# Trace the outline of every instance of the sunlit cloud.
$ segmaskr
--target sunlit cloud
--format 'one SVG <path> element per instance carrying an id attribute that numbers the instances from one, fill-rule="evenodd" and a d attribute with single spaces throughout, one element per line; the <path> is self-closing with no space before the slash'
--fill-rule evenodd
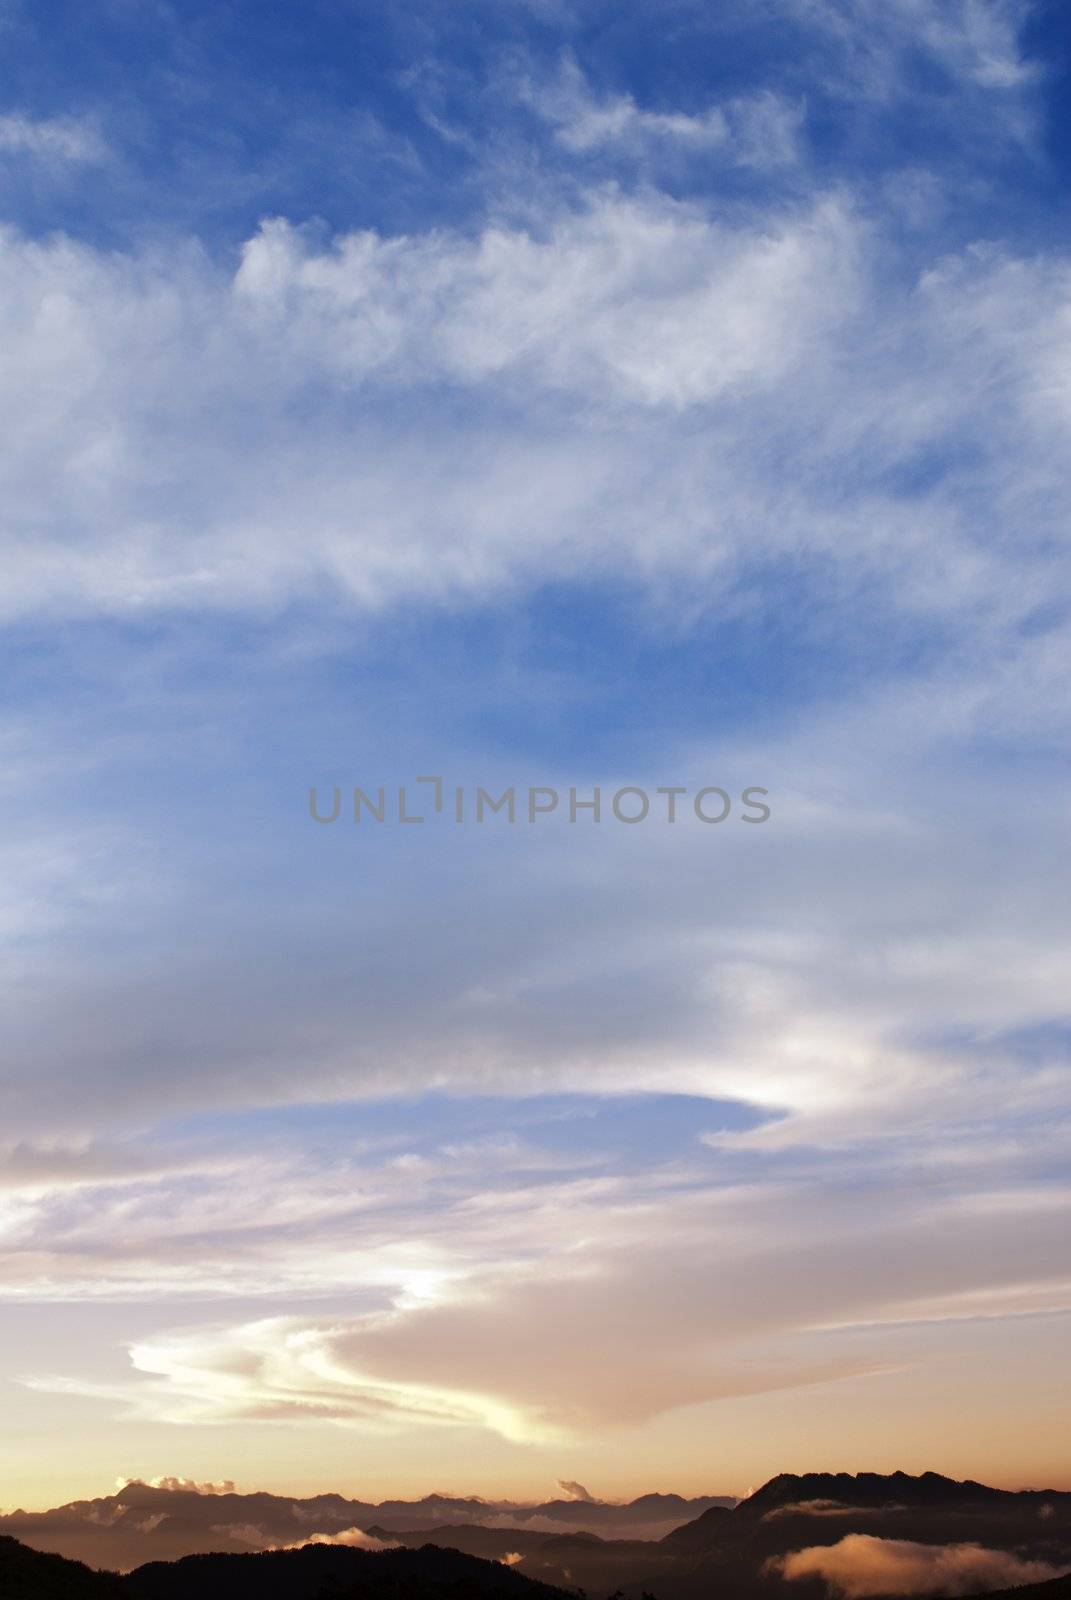
<path id="1" fill-rule="evenodd" d="M 281 1548 L 291 1549 L 302 1548 L 305 1544 L 339 1546 L 374 1551 L 398 1547 L 396 1541 L 385 1540 L 365 1532 L 358 1527 L 352 1527 L 335 1533 L 313 1533 L 306 1539 Z"/>
<path id="2" fill-rule="evenodd" d="M 832 1594 L 847 1600 L 861 1600 L 870 1595 L 963 1595 L 1042 1582 L 1060 1575 L 1060 1569 L 1044 1561 L 1026 1560 L 1010 1552 L 984 1548 L 975 1544 L 931 1545 L 853 1533 L 832 1546 L 818 1546 L 796 1551 L 771 1564 L 788 1581 L 818 1577 L 825 1579 Z"/>

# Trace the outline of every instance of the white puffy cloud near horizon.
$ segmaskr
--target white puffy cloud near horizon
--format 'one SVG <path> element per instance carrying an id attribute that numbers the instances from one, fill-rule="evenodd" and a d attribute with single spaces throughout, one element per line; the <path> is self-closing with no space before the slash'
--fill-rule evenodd
<path id="1" fill-rule="evenodd" d="M 1026 1559 L 1013 1553 L 965 1543 L 940 1546 L 853 1533 L 834 1545 L 797 1550 L 770 1565 L 789 1581 L 818 1577 L 824 1578 L 832 1594 L 846 1600 L 863 1600 L 870 1595 L 965 1595 L 1042 1583 L 1060 1576 L 1062 1569 L 1050 1562 Z"/>

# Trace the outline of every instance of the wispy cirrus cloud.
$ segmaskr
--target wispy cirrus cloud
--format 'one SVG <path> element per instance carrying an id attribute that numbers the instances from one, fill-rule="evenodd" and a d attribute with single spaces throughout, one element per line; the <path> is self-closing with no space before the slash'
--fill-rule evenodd
<path id="1" fill-rule="evenodd" d="M 111 151 L 94 122 L 73 117 L 37 118 L 18 112 L 0 113 L 0 156 L 27 156 L 49 162 L 98 164 L 109 159 Z"/>
<path id="2" fill-rule="evenodd" d="M 539 85 L 524 81 L 519 96 L 553 127 L 557 141 L 572 153 L 582 154 L 610 147 L 617 153 L 648 154 L 662 150 L 721 155 L 727 162 L 745 167 L 774 168 L 792 164 L 799 159 L 798 143 L 805 112 L 802 102 L 793 103 L 765 89 L 751 96 L 734 96 L 694 113 L 641 108 L 631 94 L 595 94 L 573 55 L 565 55 L 556 76 Z"/>
<path id="3" fill-rule="evenodd" d="M 108 1191 L 84 1203 L 81 1222 L 64 1230 L 62 1215 L 41 1218 L 41 1244 L 22 1243 L 33 1295 L 167 1296 L 177 1311 L 184 1298 L 367 1300 L 364 1312 L 264 1316 L 239 1324 L 219 1322 L 140 1341 L 130 1352 L 134 1370 L 122 1384 L 38 1375 L 27 1380 L 41 1390 L 99 1398 L 147 1419 L 207 1424 L 260 1420 L 398 1429 L 423 1426 L 481 1429 L 516 1442 L 574 1441 L 712 1401 L 807 1389 L 937 1362 L 966 1325 L 1066 1315 L 1071 1308 L 1066 1250 L 1068 1197 L 1040 1186 L 1012 1206 L 963 1204 L 971 1181 L 981 1200 L 999 1200 L 984 1153 L 974 1178 L 922 1185 L 917 1174 L 936 1165 L 931 1152 L 884 1167 L 871 1159 L 830 1193 L 815 1184 L 822 1159 L 729 1182 L 730 1142 L 714 1164 L 692 1145 L 673 1160 L 652 1161 L 641 1176 L 631 1158 L 608 1172 L 574 1152 L 574 1177 L 449 1168 L 415 1194 L 406 1168 L 387 1157 L 377 1172 L 362 1161 L 331 1174 L 280 1170 L 227 1184 L 228 1226 L 214 1223 L 222 1197 L 210 1185 L 198 1205 L 150 1191 L 121 1217 L 129 1248 L 116 1252 Z M 273 1209 L 262 1196 L 285 1190 L 290 1200 Z M 162 1212 L 182 1218 L 172 1229 L 153 1222 Z"/>
<path id="4" fill-rule="evenodd" d="M 0 296 L 11 337 L 3 394 L 9 615 L 60 611 L 130 615 L 188 606 L 261 608 L 327 591 L 366 608 L 404 599 L 471 601 L 544 579 L 621 578 L 706 586 L 714 600 L 776 561 L 804 562 L 857 589 L 879 575 L 893 603 L 936 618 L 1039 597 L 1052 569 L 1051 535 L 1063 511 L 1063 489 L 1041 466 L 1068 423 L 1050 351 L 1065 339 L 1068 263 L 975 248 L 930 262 L 903 291 L 882 285 L 884 247 L 870 220 L 839 197 L 726 225 L 691 204 L 599 196 L 545 219 L 539 233 L 495 225 L 479 239 L 350 234 L 323 248 L 281 219 L 249 239 L 233 280 L 197 255 L 108 257 L 67 240 L 43 245 L 8 236 Z M 997 531 L 1029 498 L 1032 531 L 1018 543 L 1014 573 Z M 382 407 L 405 396 L 412 426 L 384 431 Z M 773 459 L 792 465 L 791 494 L 769 470 Z M 31 546 L 18 535 L 29 517 L 40 534 Z M 299 397 L 317 395 L 314 430 Z M 167 486 L 167 512 L 146 510 Z M 175 450 L 197 471 L 174 473 Z M 940 601 L 925 578 L 942 572 Z"/>

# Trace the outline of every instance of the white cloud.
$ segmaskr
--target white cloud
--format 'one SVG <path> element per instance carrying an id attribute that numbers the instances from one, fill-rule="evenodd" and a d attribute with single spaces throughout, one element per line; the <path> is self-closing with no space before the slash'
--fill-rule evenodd
<path id="1" fill-rule="evenodd" d="M 1067 426 L 1066 397 L 1052 349 L 1067 332 L 1067 264 L 971 253 L 938 263 L 905 292 L 883 287 L 881 237 L 841 198 L 728 223 L 676 202 L 600 194 L 584 209 L 548 217 L 539 232 L 493 226 L 480 237 L 347 235 L 324 248 L 283 220 L 267 224 L 247 244 L 233 283 L 196 253 L 111 257 L 70 242 L 31 243 L 9 233 L 0 256 L 0 321 L 8 354 L 0 400 L 7 613 L 139 613 L 195 605 L 257 608 L 327 592 L 363 606 L 488 595 L 544 578 L 613 573 L 718 601 L 779 560 L 830 572 L 842 619 L 857 587 L 881 580 L 891 604 L 931 618 L 995 621 L 1035 602 L 1052 582 L 1051 538 L 1066 510 L 1064 490 L 1043 464 Z M 945 460 L 927 487 L 896 487 L 911 461 Z M 1012 555 L 1000 531 L 1029 507 L 1031 531 Z M 404 395 L 406 420 L 388 425 L 392 397 Z M 955 463 L 967 447 L 975 456 L 966 479 Z"/>
<path id="2" fill-rule="evenodd" d="M 285 351 L 289 371 L 311 364 L 354 386 L 375 378 L 395 388 L 438 379 L 468 386 L 518 378 L 552 394 L 577 395 L 615 409 L 624 404 L 687 407 L 751 385 L 765 390 L 778 383 L 812 350 L 814 341 L 852 309 L 857 238 L 851 218 L 835 200 L 763 228 L 723 228 L 688 206 L 597 197 L 589 210 L 552 219 L 546 238 L 498 226 L 477 240 L 439 238 L 384 240 L 369 232 L 341 239 L 328 251 L 312 250 L 303 235 L 281 219 L 268 224 L 245 246 L 235 285 L 238 306 L 257 338 Z"/>
<path id="3" fill-rule="evenodd" d="M 829 30 L 873 98 L 889 99 L 911 93 L 905 80 L 904 61 L 914 52 L 926 53 L 949 73 L 961 116 L 968 113 L 963 94 L 974 86 L 985 93 L 990 117 L 994 116 L 993 94 L 1021 90 L 1037 80 L 1037 68 L 1022 56 L 1021 35 L 1032 9 L 1029 0 L 871 0 L 789 0 L 793 9 Z"/>
<path id="4" fill-rule="evenodd" d="M 233 1480 L 203 1481 L 167 1475 L 147 1479 L 119 1477 L 116 1481 L 116 1487 L 118 1491 L 128 1486 L 143 1484 L 148 1487 L 170 1491 L 194 1493 L 208 1496 L 229 1495 L 235 1493 L 235 1484 Z"/>
<path id="5" fill-rule="evenodd" d="M 916 20 L 922 36 L 939 57 L 943 57 L 955 71 L 992 90 L 1018 89 L 1036 80 L 1038 68 L 1024 59 L 1020 44 L 1020 35 L 1031 10 L 1028 0 L 958 0 L 952 5 L 941 7 L 920 4 L 918 0 L 908 0 L 903 6 L 905 19 L 909 25 Z"/>
<path id="6" fill-rule="evenodd" d="M 554 128 L 557 140 L 570 152 L 581 154 L 605 148 L 635 154 L 665 149 L 704 154 L 718 153 L 730 164 L 758 168 L 790 165 L 799 159 L 798 141 L 804 114 L 803 103 L 790 103 L 767 89 L 748 96 L 732 96 L 697 113 L 642 109 L 631 94 L 596 96 L 573 56 L 564 58 L 556 79 L 538 87 L 525 82 L 520 95 Z"/>
<path id="7" fill-rule="evenodd" d="M 75 118 L 34 118 L 18 113 L 0 114 L 0 155 L 27 155 L 44 160 L 68 163 L 100 163 L 108 158 L 108 148 L 96 127 L 89 122 Z"/>
<path id="8" fill-rule="evenodd" d="M 379 1551 L 397 1547 L 397 1542 L 382 1539 L 366 1533 L 356 1526 L 333 1533 L 315 1533 L 302 1540 L 280 1548 L 298 1549 L 310 1544 L 340 1546 L 372 1551 Z"/>
<path id="9" fill-rule="evenodd" d="M 568 1500 L 580 1502 L 593 1502 L 594 1498 L 583 1484 L 570 1480 L 558 1480 L 557 1487 Z"/>
<path id="10" fill-rule="evenodd" d="M 832 1546 L 820 1546 L 796 1551 L 770 1564 L 788 1580 L 823 1577 L 833 1594 L 847 1600 L 865 1600 L 866 1596 L 935 1595 L 958 1596 L 1037 1583 L 1059 1576 L 1061 1569 L 1042 1561 L 1023 1559 L 1010 1552 L 985 1548 L 975 1544 L 931 1545 L 853 1533 Z"/>
<path id="11" fill-rule="evenodd" d="M 559 1431 L 494 1395 L 413 1380 L 381 1381 L 354 1366 L 336 1327 L 280 1317 L 248 1325 L 221 1336 L 185 1334 L 168 1343 L 158 1340 L 131 1350 L 135 1369 L 166 1381 L 142 1392 L 145 1415 L 165 1413 L 170 1420 L 191 1423 L 252 1416 L 265 1420 L 321 1420 L 352 1423 L 372 1433 L 404 1426 L 465 1426 L 486 1428 L 516 1441 L 553 1441 Z"/>
<path id="12" fill-rule="evenodd" d="M 114 1292 L 124 1298 L 179 1293 L 284 1297 L 376 1292 L 361 1315 L 274 1316 L 150 1337 L 134 1346 L 130 1381 L 105 1387 L 40 1376 L 33 1386 L 119 1402 L 140 1416 L 190 1424 L 255 1420 L 346 1425 L 390 1433 L 401 1428 L 476 1428 L 516 1442 L 544 1443 L 589 1437 L 709 1400 L 805 1388 L 939 1358 L 964 1320 L 1020 1318 L 1071 1310 L 1067 1199 L 1058 1207 L 1043 1190 L 1014 1209 L 964 1207 L 961 1179 L 945 1199 L 904 1179 L 934 1156 L 913 1149 L 887 1171 L 863 1153 L 859 1177 L 842 1165 L 838 1189 L 816 1187 L 809 1167 L 784 1170 L 779 1181 L 733 1187 L 703 1162 L 532 1186 L 518 1178 L 415 1197 L 402 1191 L 362 1214 L 345 1205 L 340 1182 L 282 1230 L 272 1228 L 253 1192 L 228 1194 L 229 1228 L 211 1227 L 212 1194 L 176 1235 L 143 1233 L 129 1267 L 115 1247 L 111 1218 L 81 1239 L 47 1228 L 63 1253 L 27 1265 L 54 1276 L 60 1293 Z M 294 1183 L 281 1176 L 260 1182 L 260 1195 Z"/>

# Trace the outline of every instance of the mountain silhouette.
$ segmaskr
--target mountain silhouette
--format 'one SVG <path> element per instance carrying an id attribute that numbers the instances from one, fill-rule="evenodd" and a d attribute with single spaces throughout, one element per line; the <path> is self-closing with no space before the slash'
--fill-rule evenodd
<path id="1" fill-rule="evenodd" d="M 0 1536 L 0 1593 L 4 1600 L 565 1600 L 560 1591 L 519 1575 L 508 1567 L 432 1546 L 372 1552 L 340 1546 L 308 1545 L 298 1549 L 239 1555 L 195 1555 L 170 1563 L 150 1563 L 126 1575 L 96 1572 L 83 1564 L 31 1549 L 8 1536 Z"/>
<path id="2" fill-rule="evenodd" d="M 891 1474 L 780 1474 L 733 1508 L 714 1506 L 652 1543 L 572 1533 L 548 1537 L 508 1528 L 495 1530 L 458 1525 L 421 1532 L 394 1531 L 393 1538 L 415 1544 L 429 1540 L 501 1560 L 510 1551 L 518 1572 L 561 1588 L 580 1587 L 592 1594 L 622 1590 L 628 1600 L 647 1590 L 666 1600 L 766 1600 L 776 1595 L 782 1600 L 826 1600 L 826 1585 L 819 1580 L 786 1582 L 772 1570 L 778 1560 L 801 1549 L 836 1545 L 850 1535 L 936 1546 L 967 1544 L 1045 1563 L 1052 1569 L 1071 1568 L 1071 1494 L 1047 1490 L 1007 1491 L 968 1481 L 961 1483 L 932 1472 L 913 1477 L 898 1471 Z"/>
<path id="3" fill-rule="evenodd" d="M 120 1580 L 112 1574 L 97 1572 L 82 1564 L 49 1553 L 36 1551 L 5 1535 L 0 1535 L 0 1595 L 5 1600 L 127 1600 Z"/>
<path id="4" fill-rule="evenodd" d="M 429 1545 L 416 1550 L 403 1548 L 372 1552 L 338 1546 L 310 1545 L 294 1550 L 238 1555 L 195 1555 L 170 1563 L 152 1563 L 138 1569 L 122 1580 L 127 1600 L 564 1600 L 560 1591 L 522 1576 L 511 1568 Z"/>
<path id="5" fill-rule="evenodd" d="M 916 1476 L 897 1471 L 887 1475 L 872 1473 L 843 1473 L 779 1474 L 740 1504 L 739 1509 L 748 1515 L 762 1515 L 783 1506 L 824 1500 L 870 1508 L 879 1508 L 892 1505 L 931 1508 L 949 1505 L 996 1506 L 1007 1502 L 1009 1493 L 971 1480 L 960 1482 L 930 1471 Z M 1058 1497 L 1053 1490 L 1014 1491 L 1039 1502 Z"/>
<path id="6" fill-rule="evenodd" d="M 652 1539 L 621 1538 L 532 1516 L 532 1508 L 492 1509 L 496 1503 L 434 1495 L 418 1502 L 386 1502 L 389 1517 L 419 1507 L 421 1517 L 463 1508 L 473 1520 L 444 1521 L 432 1529 L 357 1518 L 366 1504 L 331 1495 L 296 1502 L 269 1495 L 199 1494 L 191 1490 L 130 1485 L 104 1502 L 77 1502 L 56 1512 L 2 1519 L 33 1522 L 48 1538 L 64 1538 L 97 1552 L 135 1540 L 165 1550 L 197 1541 L 216 1541 L 216 1550 L 139 1564 L 122 1579 L 27 1550 L 10 1538 L 0 1540 L 0 1594 L 7 1600 L 311 1600 L 561 1600 L 562 1591 L 639 1600 L 646 1594 L 673 1600 L 828 1600 L 823 1572 L 831 1561 L 883 1558 L 882 1540 L 911 1546 L 922 1561 L 984 1558 L 985 1583 L 1065 1572 L 1070 1575 L 1016 1593 L 1017 1600 L 1071 1600 L 1071 1494 L 1049 1490 L 1008 1491 L 931 1474 L 893 1474 L 780 1474 L 735 1506 L 706 1505 L 698 1516 Z M 287 1530 L 273 1543 L 299 1548 L 250 1549 L 273 1521 Z M 784 1575 L 798 1553 L 806 1552 L 805 1576 Z M 314 1536 L 310 1523 L 327 1518 L 334 1528 Z M 389 1541 L 393 1548 L 367 1550 L 355 1545 Z M 586 1515 L 589 1502 L 561 1502 Z M 89 1557 L 92 1566 L 126 1565 Z"/>
<path id="7" fill-rule="evenodd" d="M 1043 1583 L 1024 1586 L 1018 1588 L 991 1592 L 985 1600 L 1071 1600 L 1071 1573 Z"/>
<path id="8" fill-rule="evenodd" d="M 390 1541 L 403 1529 L 406 1545 L 424 1543 L 432 1529 L 506 1524 L 543 1535 L 587 1530 L 611 1537 L 654 1539 L 716 1504 L 736 1504 L 730 1497 L 702 1496 L 690 1500 L 677 1495 L 647 1494 L 628 1504 L 558 1499 L 536 1505 L 434 1494 L 412 1501 L 367 1502 L 332 1493 L 303 1498 L 265 1493 L 203 1493 L 195 1487 L 159 1486 L 131 1481 L 112 1495 L 69 1503 L 45 1512 L 16 1511 L 0 1517 L 0 1531 L 39 1549 L 49 1550 L 100 1568 L 130 1569 L 152 1560 L 174 1560 L 188 1554 L 216 1552 L 238 1553 L 298 1543 L 314 1534 L 334 1535 L 355 1527 Z M 474 1554 L 497 1554 L 495 1541 L 488 1550 L 473 1548 Z"/>

